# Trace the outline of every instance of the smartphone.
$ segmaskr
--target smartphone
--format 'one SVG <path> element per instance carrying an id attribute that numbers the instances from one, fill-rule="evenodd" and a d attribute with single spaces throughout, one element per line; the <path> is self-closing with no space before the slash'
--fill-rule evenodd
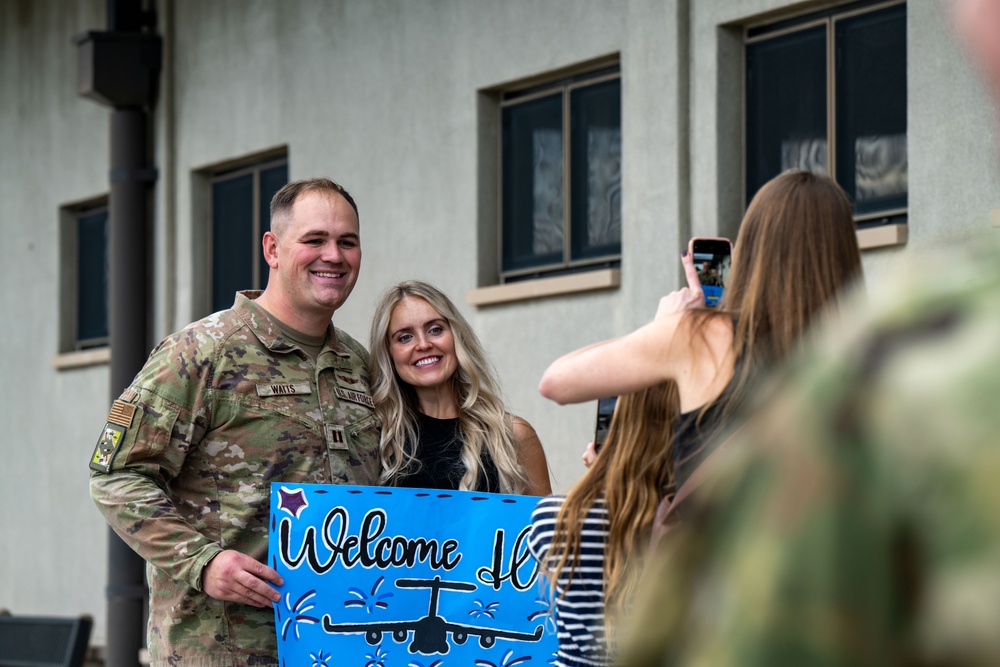
<path id="1" fill-rule="evenodd" d="M 598 399 L 594 440 L 595 446 L 595 451 L 599 451 L 601 447 L 606 439 L 617 401 L 617 397 L 610 397 Z"/>
<path id="2" fill-rule="evenodd" d="M 698 276 L 705 298 L 705 305 L 709 307 L 717 306 L 723 294 L 731 266 L 732 254 L 732 244 L 729 239 L 721 238 L 695 237 L 690 240 L 688 250 L 698 271 Z"/>

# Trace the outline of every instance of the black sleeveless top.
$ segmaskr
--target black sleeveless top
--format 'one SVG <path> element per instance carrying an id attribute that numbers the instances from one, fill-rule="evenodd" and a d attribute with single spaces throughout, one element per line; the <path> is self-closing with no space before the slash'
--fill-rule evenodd
<path id="1" fill-rule="evenodd" d="M 715 402 L 701 416 L 701 407 L 679 416 L 672 445 L 672 455 L 674 467 L 674 491 L 678 490 L 692 473 L 711 452 L 717 444 L 715 436 L 719 435 L 722 409 L 721 403 Z"/>
<path id="2" fill-rule="evenodd" d="M 674 465 L 675 491 L 677 491 L 694 471 L 720 443 L 719 438 L 729 423 L 723 423 L 724 406 L 734 400 L 734 382 L 742 369 L 742 359 L 738 359 L 734 365 L 733 375 L 717 399 L 702 413 L 703 406 L 686 413 L 682 413 L 678 418 L 672 445 L 672 456 Z"/>
<path id="3" fill-rule="evenodd" d="M 466 470 L 461 458 L 463 443 L 458 419 L 438 419 L 419 413 L 417 419 L 419 441 L 416 451 L 417 463 L 414 468 L 395 478 L 397 487 L 457 490 Z M 481 467 L 478 481 L 474 492 L 500 492 L 499 474 L 489 454 L 484 451 L 481 457 Z M 412 451 L 408 442 L 407 450 Z"/>

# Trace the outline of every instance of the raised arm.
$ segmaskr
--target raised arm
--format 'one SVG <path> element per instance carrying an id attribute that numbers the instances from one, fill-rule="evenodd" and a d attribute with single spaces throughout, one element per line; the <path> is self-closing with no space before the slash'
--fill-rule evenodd
<path id="1" fill-rule="evenodd" d="M 686 254 L 681 258 L 689 285 L 662 298 L 654 320 L 625 336 L 594 344 L 569 353 L 553 362 L 543 375 L 539 388 L 542 395 L 561 404 L 575 403 L 631 393 L 668 379 L 677 380 L 682 392 L 692 376 L 699 375 L 703 353 L 707 351 L 700 336 L 692 336 L 691 319 L 686 317 L 687 310 L 703 305 L 703 296 L 692 259 Z M 709 348 L 715 348 L 715 340 L 709 342 Z"/>

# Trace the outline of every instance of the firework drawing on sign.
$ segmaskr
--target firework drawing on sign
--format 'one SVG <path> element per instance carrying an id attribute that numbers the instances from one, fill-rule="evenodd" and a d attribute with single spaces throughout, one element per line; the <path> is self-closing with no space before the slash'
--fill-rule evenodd
<path id="1" fill-rule="evenodd" d="M 327 654 L 321 650 L 317 653 L 310 653 L 309 657 L 311 660 L 311 667 L 330 667 L 328 663 L 332 656 L 332 654 Z"/>
<path id="2" fill-rule="evenodd" d="M 384 576 L 380 576 L 371 588 L 370 593 L 366 593 L 362 589 L 355 587 L 350 587 L 348 592 L 357 598 L 344 601 L 344 607 L 365 607 L 368 614 L 373 613 L 373 608 L 384 609 L 388 609 L 388 603 L 383 600 L 393 597 L 394 593 L 390 592 L 378 595 L 378 591 L 385 578 Z"/>
<path id="3" fill-rule="evenodd" d="M 368 660 L 363 667 L 385 667 L 385 660 L 388 658 L 389 650 L 383 651 L 381 644 L 378 644 L 374 653 L 366 653 L 365 656 Z"/>
<path id="4" fill-rule="evenodd" d="M 492 619 L 496 618 L 494 612 L 500 604 L 499 602 L 491 602 L 487 604 L 482 600 L 477 597 L 474 601 L 475 608 L 469 611 L 468 614 L 474 618 L 479 618 L 483 616 L 486 616 Z"/>
<path id="5" fill-rule="evenodd" d="M 287 639 L 289 630 L 294 628 L 294 634 L 296 639 L 300 639 L 299 624 L 313 625 L 319 622 L 319 618 L 312 616 L 306 614 L 316 606 L 309 601 L 316 595 L 316 590 L 309 590 L 292 604 L 290 594 L 286 592 L 284 602 L 286 607 L 290 615 L 282 622 L 281 636 L 283 641 Z"/>
<path id="6" fill-rule="evenodd" d="M 530 660 L 530 656 L 521 656 L 513 659 L 514 651 L 509 649 L 505 651 L 499 664 L 496 664 L 488 660 L 482 659 L 476 659 L 474 664 L 478 667 L 514 667 L 517 665 Z"/>

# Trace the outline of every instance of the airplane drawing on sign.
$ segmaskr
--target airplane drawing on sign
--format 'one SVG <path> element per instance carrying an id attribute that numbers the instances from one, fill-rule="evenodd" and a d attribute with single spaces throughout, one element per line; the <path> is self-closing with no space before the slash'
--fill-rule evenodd
<path id="1" fill-rule="evenodd" d="M 431 590 L 428 614 L 418 620 L 343 624 L 333 624 L 328 614 L 323 616 L 322 625 L 326 633 L 337 634 L 363 633 L 369 645 L 379 644 L 384 633 L 390 633 L 395 643 L 404 643 L 413 633 L 408 649 L 410 653 L 433 654 L 445 654 L 449 652 L 448 634 L 457 645 L 464 644 L 470 636 L 477 636 L 481 648 L 491 648 L 498 638 L 519 641 L 539 641 L 543 632 L 543 625 L 537 626 L 533 634 L 453 623 L 438 615 L 437 610 L 440 590 L 475 591 L 477 586 L 466 582 L 444 581 L 438 575 L 432 579 L 398 579 L 395 584 L 398 588 L 426 588 Z"/>

